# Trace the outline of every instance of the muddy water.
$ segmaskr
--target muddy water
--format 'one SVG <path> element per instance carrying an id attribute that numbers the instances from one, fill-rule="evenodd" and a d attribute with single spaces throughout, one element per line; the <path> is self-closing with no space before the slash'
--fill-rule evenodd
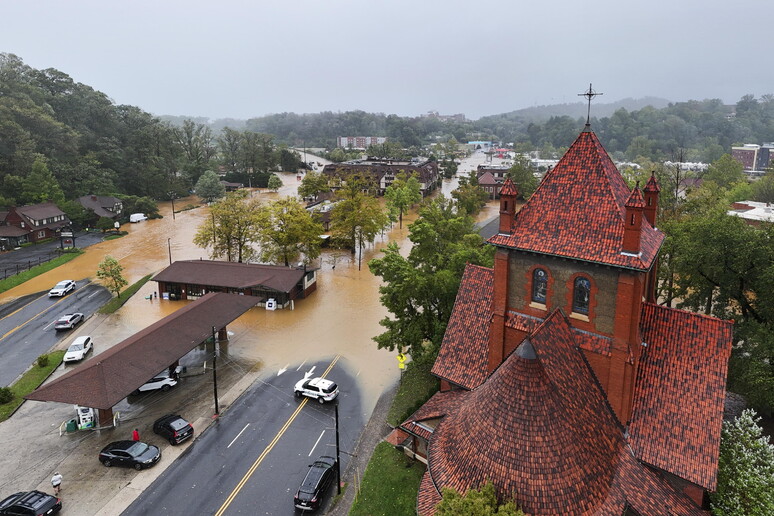
<path id="1" fill-rule="evenodd" d="M 231 341 L 223 347 L 224 359 L 232 360 L 231 365 L 257 374 L 269 374 L 286 367 L 295 368 L 303 362 L 341 354 L 364 388 L 363 399 L 375 401 L 381 392 L 398 377 L 397 361 L 392 353 L 377 349 L 372 337 L 383 331 L 378 321 L 389 314 L 379 303 L 378 288 L 381 280 L 371 274 L 367 266 L 368 259 L 381 256 L 380 250 L 389 241 L 397 241 L 404 255 L 409 252 L 408 226 L 417 216 L 411 212 L 404 217 L 402 230 L 396 225 L 363 250 L 362 268 L 358 270 L 357 257 L 345 251 L 325 250 L 313 266 L 319 267 L 317 289 L 310 297 L 297 301 L 293 310 L 268 311 L 255 307 L 228 326 Z M 155 274 L 174 260 L 208 258 L 207 250 L 195 246 L 192 241 L 197 228 L 210 220 L 207 206 L 179 212 L 172 218 L 170 203 L 161 203 L 160 212 L 165 218 L 121 226 L 129 235 L 88 247 L 85 254 L 0 296 L 0 303 L 12 297 L 46 290 L 62 278 L 94 279 L 98 264 L 108 254 L 118 259 L 130 284 L 147 274 Z M 149 282 L 114 315 L 104 320 L 96 330 L 102 342 L 112 345 L 184 306 L 185 302 L 151 299 L 157 283 Z M 296 193 L 297 175 L 280 173 L 284 186 L 276 193 L 254 189 L 252 195 L 268 201 Z M 198 198 L 176 199 L 175 206 L 179 211 L 186 206 L 198 204 Z M 496 214 L 496 205 L 491 203 L 479 215 L 478 220 L 488 219 Z M 442 193 L 447 195 L 456 185 L 456 179 L 444 181 Z M 366 403 L 365 410 L 373 408 Z"/>

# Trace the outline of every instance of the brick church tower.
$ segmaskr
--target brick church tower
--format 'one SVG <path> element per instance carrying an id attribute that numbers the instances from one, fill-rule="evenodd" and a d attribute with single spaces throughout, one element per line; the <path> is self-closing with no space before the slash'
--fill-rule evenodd
<path id="1" fill-rule="evenodd" d="M 559 308 L 567 315 L 570 323 L 584 335 L 586 357 L 607 394 L 608 400 L 621 423 L 626 424 L 631 416 L 633 388 L 643 344 L 640 328 L 641 303 L 654 295 L 646 292 L 664 235 L 653 227 L 658 200 L 658 187 L 653 178 L 646 195 L 650 203 L 648 207 L 638 186 L 630 190 L 594 133 L 587 126 L 554 169 L 548 172 L 537 191 L 516 215 L 508 208 L 515 188 L 509 181 L 504 184 L 501 202 L 499 233 L 489 241 L 497 247 L 494 270 L 493 315 L 490 333 L 489 369 L 494 370 L 528 333 L 532 321 L 545 318 L 552 310 Z M 507 313 L 519 314 L 520 324 L 507 324 Z"/>

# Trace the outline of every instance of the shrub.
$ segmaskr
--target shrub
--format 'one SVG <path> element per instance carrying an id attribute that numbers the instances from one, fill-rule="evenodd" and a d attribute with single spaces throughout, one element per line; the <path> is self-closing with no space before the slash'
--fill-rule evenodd
<path id="1" fill-rule="evenodd" d="M 0 389 L 0 405 L 8 403 L 13 400 L 14 397 L 12 392 L 10 388 L 8 387 L 3 387 L 1 388 Z"/>
<path id="2" fill-rule="evenodd" d="M 42 354 L 44 355 L 40 355 L 37 359 L 37 366 L 43 368 L 47 366 L 49 362 L 49 356 L 46 354 Z"/>

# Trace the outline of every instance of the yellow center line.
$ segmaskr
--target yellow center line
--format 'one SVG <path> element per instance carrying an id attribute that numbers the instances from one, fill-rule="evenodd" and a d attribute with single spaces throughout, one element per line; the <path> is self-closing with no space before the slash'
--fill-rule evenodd
<path id="1" fill-rule="evenodd" d="M 13 333 L 17 331 L 24 326 L 32 321 L 45 314 L 50 310 L 55 307 L 61 302 L 65 300 L 65 297 L 61 297 L 57 302 L 25 321 L 19 325 L 13 328 L 0 337 L 0 341 Z M 13 313 L 15 313 L 25 307 L 21 307 L 21 308 Z M 9 316 L 12 315 L 14 314 L 9 314 Z"/>
<path id="2" fill-rule="evenodd" d="M 222 516 L 249 479 L 268 454 L 274 447 L 307 403 L 310 398 L 305 398 L 300 404 L 260 455 L 248 470 L 215 514 L 215 516 Z M 321 376 L 323 377 L 327 376 L 335 365 L 340 357 L 340 355 L 337 355 Z"/>

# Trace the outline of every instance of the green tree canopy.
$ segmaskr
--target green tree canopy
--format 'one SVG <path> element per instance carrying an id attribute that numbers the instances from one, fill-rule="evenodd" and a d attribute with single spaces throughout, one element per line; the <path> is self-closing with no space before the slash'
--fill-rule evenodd
<path id="1" fill-rule="evenodd" d="M 205 202 L 212 202 L 219 199 L 225 195 L 225 187 L 220 181 L 219 176 L 213 171 L 206 171 L 201 176 L 197 182 L 195 188 L 196 194 Z"/>
<path id="2" fill-rule="evenodd" d="M 283 184 L 280 178 L 275 174 L 271 174 L 268 181 L 267 187 L 271 190 L 276 192 L 277 191 L 283 186 Z"/>
<path id="3" fill-rule="evenodd" d="M 286 267 L 303 255 L 304 264 L 320 256 L 321 235 L 324 231 L 322 225 L 313 218 L 311 214 L 294 199 L 289 197 L 274 202 L 263 204 L 258 208 L 256 220 L 257 226 L 257 240 L 260 246 L 260 259 L 265 262 L 283 263 Z"/>
<path id="4" fill-rule="evenodd" d="M 298 188 L 298 194 L 303 198 L 310 198 L 317 199 L 320 193 L 331 191 L 328 182 L 328 178 L 320 172 L 314 171 L 309 171 L 304 176 Z"/>
<path id="5" fill-rule="evenodd" d="M 538 180 L 534 175 L 535 170 L 532 166 L 529 159 L 518 153 L 514 159 L 512 165 L 507 174 L 515 184 L 520 194 L 524 199 L 528 199 L 537 188 L 538 184 Z"/>
<path id="6" fill-rule="evenodd" d="M 419 218 L 409 226 L 409 238 L 413 246 L 405 258 L 395 242 L 391 243 L 383 250 L 384 256 L 370 261 L 369 268 L 376 275 L 381 277 L 384 283 L 380 288 L 380 299 L 391 315 L 379 322 L 387 331 L 374 338 L 379 347 L 392 350 L 409 351 L 416 361 L 424 353 L 435 354 L 440 345 L 451 313 L 464 269 L 467 263 L 492 266 L 494 247 L 484 245 L 472 218 L 463 210 L 459 210 L 451 200 L 439 197 L 420 208 Z"/>
<path id="7" fill-rule="evenodd" d="M 115 258 L 108 255 L 103 260 L 98 266 L 97 277 L 102 280 L 103 280 L 107 289 L 120 297 L 120 290 L 129 283 L 122 275 L 123 267 Z"/>
<path id="8" fill-rule="evenodd" d="M 742 164 L 733 158 L 728 154 L 723 154 L 719 159 L 711 164 L 703 176 L 704 181 L 712 181 L 724 188 L 728 188 L 735 183 L 741 182 L 746 180 L 743 172 L 744 168 Z"/>
<path id="9" fill-rule="evenodd" d="M 353 254 L 359 250 L 358 261 L 358 269 L 361 267 L 362 250 L 365 244 L 373 242 L 378 234 L 388 225 L 389 219 L 377 199 L 363 192 L 365 184 L 355 180 L 350 180 L 338 193 L 340 200 L 335 205 L 331 212 L 331 231 L 333 239 L 339 247 L 350 249 Z"/>
<path id="10" fill-rule="evenodd" d="M 44 158 L 37 158 L 33 164 L 32 169 L 29 174 L 23 181 L 20 201 L 25 204 L 34 204 L 48 202 L 60 203 L 65 200 L 63 192 L 58 182 L 48 167 Z"/>
<path id="11" fill-rule="evenodd" d="M 453 489 L 447 488 L 442 488 L 442 500 L 436 507 L 435 516 L 524 516 L 523 512 L 517 508 L 514 502 L 509 501 L 502 504 L 498 502 L 493 482 L 488 482 L 479 490 L 471 489 L 463 496 Z"/>
<path id="12" fill-rule="evenodd" d="M 713 514 L 720 516 L 753 515 L 763 515 L 774 514 L 774 445 L 770 444 L 768 436 L 764 436 L 754 411 L 747 409 L 733 421 L 724 421 L 721 436 L 720 454 L 718 464 L 717 491 L 710 496 Z"/>
<path id="13" fill-rule="evenodd" d="M 210 249 L 210 255 L 213 259 L 225 257 L 227 261 L 245 262 L 253 258 L 256 252 L 251 244 L 258 240 L 257 215 L 259 204 L 257 200 L 246 201 L 246 192 L 238 191 L 229 193 L 221 200 L 210 207 L 210 217 L 201 223 L 194 238 L 194 244 L 200 247 Z"/>
<path id="14" fill-rule="evenodd" d="M 399 172 L 392 183 L 385 191 L 385 196 L 390 214 L 393 217 L 397 216 L 399 223 L 399 227 L 402 228 L 402 215 L 409 209 L 422 200 L 421 186 L 415 174 L 410 177 L 404 172 Z"/>

